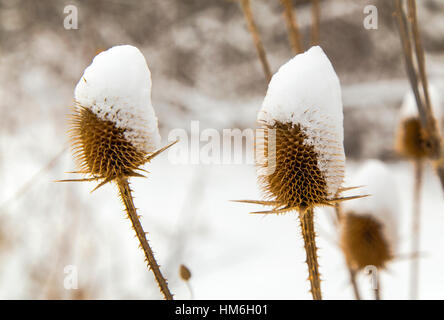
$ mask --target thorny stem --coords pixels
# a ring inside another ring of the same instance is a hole
[[[361,300],[360,296],[359,289],[356,279],[356,271],[354,270],[349,266],[348,266],[350,277],[350,281],[352,285],[354,293],[355,299],[356,300]]]
[[[296,19],[293,10],[291,0],[280,0],[284,9],[284,15],[286,22],[288,31],[288,35],[291,46],[293,50],[296,54],[301,53],[303,50],[299,31]]]
[[[311,292],[314,300],[322,300],[321,290],[320,285],[320,278],[319,267],[317,259],[317,251],[316,242],[315,238],[316,236],[314,228],[314,214],[313,209],[306,209],[299,213],[300,222],[302,233],[304,240],[304,245],[306,253],[306,262],[308,267],[310,284],[311,286]]]
[[[415,178],[414,186],[413,203],[412,234],[411,252],[419,252],[420,248],[420,205],[422,180],[422,176],[423,168],[421,160],[416,160],[414,164]],[[410,299],[415,300],[418,298],[419,270],[419,261],[418,257],[411,260]]]
[[[151,248],[146,237],[146,233],[144,231],[139,219],[133,200],[130,187],[127,178],[118,178],[116,180],[122,200],[124,203],[128,216],[132,223],[133,228],[135,231],[138,239],[140,243],[141,247],[144,252],[149,267],[153,272],[156,280],[159,286],[161,292],[164,296],[165,300],[174,300],[168,286],[166,279],[163,276],[158,265]]]
[[[312,0],[312,6],[311,10],[312,14],[312,18],[311,37],[311,44],[314,45],[318,45],[320,41],[320,37],[319,33],[320,27],[320,13],[319,0]]]
[[[241,0],[241,5],[245,18],[247,22],[248,28],[252,36],[262,67],[268,83],[271,79],[272,75],[271,71],[262,42],[260,38],[258,30],[253,18],[253,14],[252,13],[250,4],[250,0]]]

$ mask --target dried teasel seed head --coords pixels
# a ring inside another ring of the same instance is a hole
[[[397,185],[389,169],[380,160],[370,160],[365,163],[356,175],[354,179],[365,185],[363,188],[365,192],[372,196],[344,203],[342,207],[343,214],[341,218],[340,237],[340,243],[348,264],[354,269],[359,270],[368,265],[373,265],[379,268],[384,268],[389,261],[394,257],[397,248],[400,207],[397,191]]]
[[[355,270],[359,270],[363,269],[367,266],[372,265],[378,268],[384,268],[387,262],[389,262],[393,257],[390,247],[382,231],[383,225],[370,215],[360,214],[356,214],[352,211],[348,211],[341,221],[341,233],[340,244],[345,256],[348,265]]]
[[[124,135],[124,129],[119,128],[111,121],[103,120],[98,117],[89,109],[82,106],[78,106],[72,118],[72,130],[71,132],[75,154],[81,172],[87,174],[103,179],[113,179],[117,177],[130,176],[137,175],[135,171],[146,162],[146,158],[147,154],[137,149]]]
[[[182,280],[183,280],[188,282],[192,275],[190,271],[185,265],[181,264],[179,268],[179,274]]]
[[[407,158],[421,159],[427,157],[429,153],[427,145],[427,133],[423,129],[419,120],[418,117],[411,117],[402,120],[399,125],[397,132],[396,139],[396,150],[403,156]]]
[[[263,150],[263,159],[258,152],[259,181],[267,199],[275,202],[277,207],[292,208],[301,210],[319,205],[330,205],[336,200],[344,178],[345,157],[343,146],[343,120],[341,90],[339,80],[328,58],[320,47],[316,46],[304,53],[296,56],[281,67],[271,80],[262,108],[258,115],[258,121],[265,130],[264,141],[257,141],[258,148]],[[275,148],[271,146],[275,137]]]
[[[416,159],[426,158],[436,153],[436,150],[434,150],[437,146],[432,142],[423,128],[419,119],[417,105],[413,93],[411,91],[405,95],[400,112],[400,119],[397,130],[395,148],[399,154],[407,158]],[[442,120],[442,102],[439,93],[433,85],[429,85],[429,92],[432,109],[439,127]]]
[[[75,105],[72,120],[71,134],[76,158],[79,163],[81,173],[88,174],[97,179],[102,179],[106,182],[118,177],[131,176],[137,176],[136,170],[148,160],[147,156],[158,148],[160,140],[156,117],[151,102],[151,78],[149,69],[142,54],[137,48],[126,45],[114,47],[97,55],[90,66],[86,70],[75,88]]]

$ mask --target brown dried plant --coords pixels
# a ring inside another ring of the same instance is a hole
[[[429,159],[434,162],[443,190],[444,188],[444,148],[435,116],[433,110],[429,93],[429,86],[426,72],[424,52],[420,35],[415,0],[407,0],[407,15],[402,0],[395,0],[396,13],[395,15],[401,40],[407,73],[416,102],[418,110],[418,117],[403,119],[398,130],[396,147],[399,153],[412,161],[414,165],[415,178],[413,194],[412,250],[413,253],[418,252],[420,248],[420,194],[422,183],[423,161]],[[419,271],[419,259],[413,259],[411,267],[410,292],[410,297],[415,300],[418,295]]]
[[[311,0],[312,2],[311,10],[312,14],[311,36],[311,44],[314,45],[318,45],[320,42],[320,9],[319,0]]]
[[[344,214],[341,218],[340,246],[345,256],[346,263],[349,269],[350,277],[356,299],[360,301],[360,296],[356,280],[356,274],[369,266],[373,266],[380,270],[384,269],[387,263],[394,259],[394,253],[383,233],[383,226],[375,219],[371,215],[355,214],[352,210]],[[377,279],[376,287],[373,288],[376,300],[380,300],[380,284]],[[378,278],[377,274],[371,276]]]
[[[194,296],[193,290],[191,285],[190,282],[192,275],[191,271],[183,264],[181,264],[179,268],[179,275],[180,277],[186,284],[190,293],[190,299],[192,300]]]
[[[173,300],[166,280],[162,274],[147,239],[135,207],[128,179],[132,177],[145,177],[138,171],[144,171],[140,167],[177,142],[176,141],[152,153],[147,154],[135,148],[131,142],[127,140],[124,134],[125,129],[117,128],[113,122],[100,119],[89,108],[76,104],[71,120],[71,127],[70,131],[75,158],[80,169],[75,172],[89,176],[89,178],[62,181],[100,181],[93,191],[109,182],[115,182],[119,190],[119,194],[139,241],[149,267],[153,272],[160,289],[166,300]]]
[[[420,124],[426,138],[426,142],[423,146],[428,159],[432,160],[435,164],[438,176],[444,190],[444,147],[433,111],[429,94],[429,89],[425,63],[424,51],[419,31],[416,6],[415,0],[402,1],[400,0],[394,0],[396,10],[394,15],[398,26],[408,78],[417,104],[419,119]],[[406,14],[403,3],[408,3],[408,14]]]
[[[305,142],[308,137],[301,129],[300,125],[276,121],[273,126],[261,123],[265,130],[264,141],[258,141],[256,145],[263,146],[264,159],[275,159],[274,166],[268,161],[258,161],[258,165],[268,169],[271,164],[273,168],[273,173],[259,176],[259,183],[267,200],[262,201],[250,200],[237,200],[237,202],[260,204],[273,207],[270,211],[251,212],[255,214],[280,214],[298,210],[301,229],[304,240],[304,246],[306,253],[309,277],[313,299],[318,300],[322,299],[319,268],[317,258],[316,233],[314,227],[314,207],[321,206],[332,206],[343,201],[364,197],[366,195],[329,198],[327,192],[327,183],[318,165],[318,154],[313,147]],[[270,131],[275,135],[275,153],[269,154],[269,143]],[[338,193],[349,190],[354,188],[341,188]],[[342,170],[338,165],[337,170]]]
[[[250,0],[236,0],[239,1],[247,23],[248,29],[252,36],[254,44],[256,48],[258,56],[262,66],[267,82],[267,83],[271,80],[272,74],[268,60],[266,54],[262,41],[260,37],[258,29],[254,20],[253,14],[251,9]]]
[[[289,41],[294,52],[296,54],[303,52],[303,48],[300,34],[296,18],[293,12],[292,0],[280,0],[281,3],[284,9],[284,17],[287,25]]]
[[[347,212],[342,218],[340,244],[345,256],[348,265],[355,271],[360,271],[369,265],[373,265],[379,269],[383,269],[389,261],[393,259],[393,254],[387,241],[382,231],[382,225],[370,215],[355,214],[352,212]]]

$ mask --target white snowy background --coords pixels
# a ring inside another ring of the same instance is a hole
[[[114,185],[109,184],[91,194],[94,183],[56,183],[52,181],[66,178],[75,167],[67,145],[67,114],[72,101],[75,84],[98,50],[125,43],[139,47],[147,60],[153,77],[153,104],[159,119],[163,145],[170,130],[176,128],[189,129],[191,120],[199,120],[201,128],[253,128],[266,88],[259,62],[238,5],[227,1],[148,1],[142,6],[136,1],[45,1],[0,0],[0,298],[65,299],[86,298],[161,299],[151,272],[147,270],[130,222],[126,219]],[[249,165],[172,165],[165,153],[145,167],[150,173],[147,179],[132,179],[135,201],[157,258],[176,298],[189,299],[190,293],[178,275],[179,264],[184,263],[192,272],[191,285],[196,299],[311,299],[302,240],[296,214],[266,217],[247,214],[256,206],[234,203],[228,200],[259,198],[255,168]],[[413,166],[395,155],[393,150],[394,134],[401,101],[408,89],[396,32],[386,1],[340,0],[322,2],[321,44],[335,67],[342,84],[347,175],[351,178],[365,158],[383,159],[394,174],[400,191],[400,246],[397,258],[382,275],[382,298],[387,299],[408,299],[411,199],[413,184]],[[420,293],[420,299],[444,299],[443,251],[444,194],[432,168],[427,167],[423,185]],[[353,299],[352,291],[332,220],[334,213],[328,209],[318,209],[316,215],[323,295],[327,299]],[[421,1],[419,8],[427,55],[428,75],[438,91],[444,94],[443,4],[439,1]],[[292,56],[278,1],[253,0],[253,8],[274,71]],[[374,3],[380,11],[379,29],[371,31],[362,28],[363,6]],[[63,30],[63,7],[70,2],[79,7],[79,30]],[[308,39],[311,11],[304,1],[295,1],[303,35]],[[72,264],[78,268],[79,290],[64,290],[64,267]],[[369,278],[361,274],[359,281],[363,298],[372,299]]]

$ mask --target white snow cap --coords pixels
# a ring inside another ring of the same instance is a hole
[[[302,130],[307,136],[305,143],[313,146],[318,155],[318,166],[323,174],[327,184],[327,193],[330,198],[335,197],[338,189],[343,183],[345,167],[345,157],[343,145],[343,114],[340,82],[330,61],[320,46],[314,46],[304,53],[299,54],[282,66],[272,78],[261,109],[258,115],[258,120],[273,126],[275,122],[299,124]]]
[[[122,45],[113,47],[97,55],[84,72],[75,89],[75,99],[81,106],[89,108],[99,119],[113,121],[117,128],[125,129],[125,138],[139,150],[148,153],[158,148],[160,144],[160,136],[158,128],[158,124],[151,101],[151,74],[143,54],[135,47],[128,45]]]
[[[406,119],[414,117],[418,117],[418,110],[415,97],[411,90],[405,94],[401,108],[400,114],[402,119]],[[442,118],[442,108],[443,108],[441,96],[439,92],[435,86],[429,83],[428,91],[431,104],[434,115],[439,123]]]
[[[360,194],[371,194],[367,197],[343,202],[343,210],[344,214],[352,212],[359,215],[369,215],[382,225],[383,234],[386,240],[393,251],[396,250],[398,239],[398,227],[401,210],[401,205],[398,194],[396,182],[392,174],[386,165],[382,162],[378,160],[367,160],[353,178],[351,185],[356,186],[363,185]],[[345,196],[350,196],[355,195],[356,190],[349,190]]]

